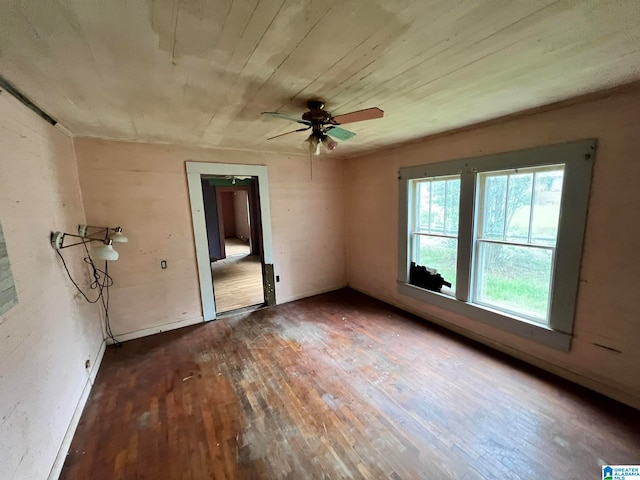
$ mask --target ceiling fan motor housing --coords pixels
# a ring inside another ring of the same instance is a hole
[[[312,123],[324,123],[328,122],[331,117],[329,113],[323,110],[314,110],[306,112],[302,115],[303,120],[306,120]]]

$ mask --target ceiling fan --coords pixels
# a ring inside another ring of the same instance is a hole
[[[340,127],[340,125],[361,121],[382,118],[385,112],[376,107],[370,108],[335,116],[324,110],[324,103],[320,100],[309,100],[307,103],[308,111],[302,114],[302,119],[278,112],[262,112],[262,115],[266,115],[303,124],[305,127],[268,138],[270,140],[292,133],[311,130],[309,137],[305,140],[308,144],[309,152],[315,155],[319,155],[323,145],[328,151],[333,151],[337,146],[337,140],[345,141],[350,139],[357,134]]]

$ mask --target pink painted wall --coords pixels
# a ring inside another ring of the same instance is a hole
[[[248,192],[245,190],[239,190],[234,193],[234,208],[236,228],[236,234],[237,238],[250,239],[250,228],[248,206]]]
[[[268,168],[271,206],[275,273],[281,280],[276,286],[277,302],[282,303],[346,285],[344,267],[343,166],[340,160],[329,157],[314,159],[313,180],[310,179],[308,157],[292,156],[154,144],[119,142],[77,137],[74,142],[87,219],[92,224],[122,225],[129,239],[129,243],[116,246],[121,258],[110,267],[115,282],[111,297],[111,316],[114,333],[121,334],[136,332],[150,333],[171,327],[171,323],[197,321],[202,314],[185,165],[186,160],[219,163],[265,164]],[[169,262],[166,271],[159,268],[162,258]]]
[[[346,175],[350,185],[346,195],[347,215],[347,275],[349,284],[356,289],[448,326],[476,339],[635,406],[640,408],[640,302],[638,298],[640,290],[640,186],[640,90],[635,90],[608,98],[575,105],[473,130],[424,141],[385,152],[347,160]],[[397,292],[398,210],[398,168],[592,137],[598,138],[599,145],[596,156],[578,297],[573,345],[569,354],[556,351],[402,295]],[[621,352],[617,353],[595,345],[605,345]]]
[[[0,477],[14,480],[47,478],[83,393],[88,393],[90,371],[84,368],[87,359],[94,365],[103,342],[98,306],[88,304],[77,295],[49,241],[50,231],[76,232],[78,224],[85,222],[71,139],[44,121],[4,92],[0,92],[0,217],[17,292],[19,303],[0,316]],[[87,280],[80,248],[76,247],[62,251],[70,269],[78,281]]]

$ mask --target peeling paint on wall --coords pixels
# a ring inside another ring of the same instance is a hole
[[[3,234],[2,227],[0,224],[0,315],[2,315],[18,303],[17,293],[15,287],[9,261],[9,258],[6,245]]]

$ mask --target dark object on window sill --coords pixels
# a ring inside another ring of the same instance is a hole
[[[415,286],[433,291],[440,292],[443,286],[451,287],[451,283],[445,281],[441,275],[437,273],[433,273],[425,266],[418,265],[414,262],[411,262],[409,276],[409,283]]]

